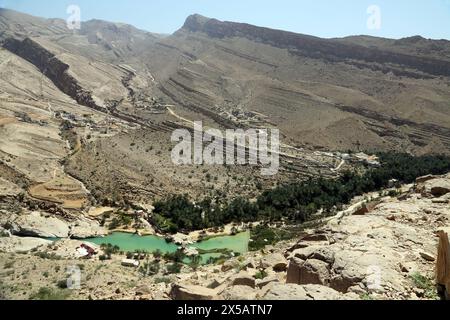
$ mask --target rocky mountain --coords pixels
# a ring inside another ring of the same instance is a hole
[[[196,201],[212,199],[220,205],[238,197],[253,200],[264,191],[285,183],[317,177],[334,178],[347,169],[363,170],[368,166],[379,165],[376,158],[357,151],[395,150],[417,154],[450,153],[450,41],[424,39],[418,36],[397,40],[360,36],[337,39],[326,39],[193,15],[172,35],[157,35],[128,25],[97,20],[83,22],[80,30],[69,30],[63,20],[39,18],[0,8],[0,260],[12,259],[21,274],[29,274],[30,258],[38,265],[33,275],[33,286],[44,286],[49,282],[36,274],[71,261],[82,243],[74,240],[104,235],[110,230],[155,234],[152,217],[155,201],[177,194],[187,194]],[[393,299],[428,298],[428,288],[416,288],[413,269],[421,274],[420,282],[428,284],[436,241],[431,234],[448,222],[448,176],[431,178],[435,186],[422,182],[423,191],[409,185],[399,197],[368,194],[376,203],[361,200],[315,230],[308,231],[300,239],[232,260],[222,266],[203,266],[193,273],[186,265],[178,277],[147,279],[144,286],[136,287],[137,271],[124,271],[117,259],[108,262],[98,277],[98,260],[86,261],[86,272],[94,281],[78,293],[80,298],[147,298],[206,299],[303,298],[321,299],[326,296],[342,299],[371,298],[367,268],[380,267],[385,276],[376,297]],[[202,120],[205,126],[218,129],[277,128],[281,130],[280,170],[278,176],[260,176],[260,166],[179,166],[171,161],[172,133],[175,129],[192,129],[192,121]],[[18,291],[6,290],[0,280],[0,296],[17,297]],[[369,248],[373,255],[361,258],[360,253]],[[5,274],[12,275],[8,262],[3,266]],[[46,239],[55,237],[64,239],[56,244]],[[22,257],[13,254],[22,251],[29,252]],[[232,233],[230,225],[223,228]]]
[[[86,69],[91,63],[107,63],[111,66],[101,65],[100,69],[117,68],[123,63],[138,71],[133,82],[141,86],[133,89],[134,95],[158,98],[177,106],[181,112],[194,118],[207,118],[225,127],[248,126],[276,126],[281,129],[287,141],[297,146],[336,150],[399,149],[419,154],[434,152],[448,152],[450,140],[448,99],[450,68],[450,42],[443,40],[429,40],[418,37],[395,40],[359,36],[340,39],[325,39],[240,23],[224,22],[196,15],[188,17],[183,27],[171,36],[164,37],[139,30],[131,26],[95,20],[83,23],[80,31],[74,33],[66,29],[63,21],[54,19],[48,20],[33,17],[2,9],[0,16],[3,29],[1,38],[30,38],[51,52],[60,54],[63,61],[82,79],[84,75],[95,80],[84,84],[83,91],[96,91],[98,67]],[[127,76],[115,70],[110,82],[114,82],[111,100],[120,101],[127,96],[130,88],[124,88],[122,81]],[[98,76],[105,80],[100,83],[103,89],[108,81],[104,76]],[[137,113],[132,106],[130,113]],[[66,55],[71,55],[71,59],[64,59]]]
[[[429,40],[418,37],[394,40],[358,36],[341,39],[325,39],[238,23],[220,21],[196,15],[189,16],[181,29],[169,36],[153,34],[128,25],[97,20],[83,22],[79,31],[68,30],[63,20],[38,18],[1,8],[0,13],[0,82],[2,105],[0,109],[2,139],[0,153],[2,175],[19,190],[26,190],[35,185],[54,185],[59,178],[73,186],[72,179],[77,180],[78,191],[72,191],[83,205],[125,201],[146,202],[173,192],[187,192],[193,196],[205,196],[204,179],[211,180],[208,170],[180,168],[170,162],[170,134],[176,128],[190,127],[193,120],[203,120],[208,126],[219,128],[279,128],[282,135],[282,173],[270,179],[262,179],[244,167],[218,168],[210,184],[211,190],[221,190],[227,194],[245,194],[253,198],[257,193],[257,186],[269,187],[294,178],[318,175],[334,176],[347,167],[340,158],[326,151],[399,150],[417,154],[449,153],[450,138],[449,79],[449,42]],[[58,199],[67,204],[65,191],[55,197],[35,186],[33,198]],[[248,181],[247,185],[238,182],[240,178]]]
[[[446,105],[448,88],[449,62],[448,56],[436,53],[450,49],[450,42],[428,40],[427,44],[406,40],[400,41],[358,41],[354,38],[346,39],[324,39],[237,23],[223,22],[194,15],[188,18],[182,29],[164,41],[168,53],[178,49],[185,57],[184,67],[178,70],[161,84],[165,93],[186,104],[192,103],[207,109],[216,104],[232,112],[236,110],[256,111],[263,114],[281,129],[296,145],[309,145],[331,149],[402,149],[417,153],[425,153],[430,151],[448,150],[448,109]],[[427,51],[421,47],[434,47]]]

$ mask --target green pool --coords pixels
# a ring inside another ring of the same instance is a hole
[[[99,245],[104,244],[118,245],[122,251],[130,251],[143,250],[149,252],[153,252],[159,249],[162,253],[172,253],[177,251],[178,245],[171,243],[167,243],[165,239],[157,236],[140,236],[135,234],[119,232],[116,232],[104,237],[86,239],[86,241]],[[203,250],[227,249],[240,254],[246,253],[248,250],[248,245],[250,237],[250,232],[244,232],[233,236],[229,236],[217,237],[191,245],[191,247],[197,248]],[[221,254],[214,253],[210,254],[202,254],[202,261],[205,262],[212,257],[220,257]]]

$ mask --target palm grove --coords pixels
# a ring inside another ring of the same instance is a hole
[[[231,223],[263,221],[273,222],[284,221],[299,224],[307,221],[321,208],[325,214],[330,214],[335,209],[350,202],[353,197],[386,188],[391,180],[395,179],[402,183],[412,183],[418,177],[429,174],[442,174],[450,171],[450,157],[441,155],[414,157],[406,153],[379,153],[382,167],[369,169],[362,173],[346,171],[337,179],[315,178],[307,181],[288,184],[263,192],[254,203],[240,197],[228,203],[222,205],[215,199],[207,198],[198,203],[192,202],[187,195],[175,195],[156,203],[152,222],[163,232],[175,233],[179,231],[190,231],[222,226]]]

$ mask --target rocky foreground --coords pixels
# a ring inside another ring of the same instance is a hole
[[[55,287],[58,280],[64,279],[66,267],[73,265],[82,266],[80,288],[66,293],[69,299],[173,299],[196,300],[224,299],[228,300],[281,299],[303,300],[414,299],[439,299],[435,284],[435,272],[439,231],[450,232],[450,174],[439,177],[432,176],[419,178],[416,184],[405,186],[400,190],[393,190],[370,194],[355,200],[348,209],[325,221],[316,229],[305,232],[298,240],[280,243],[258,252],[252,252],[218,265],[201,266],[195,271],[186,266],[177,275],[164,273],[145,278],[135,269],[120,266],[121,256],[108,261],[78,260],[65,252],[80,245],[72,240],[67,240],[57,245],[49,243],[45,240],[36,239],[39,243],[29,244],[32,239],[7,236],[0,239],[0,270],[1,278],[0,294],[5,299],[28,299],[41,287]],[[24,254],[15,253],[19,244],[22,250],[34,250]],[[59,259],[51,259],[52,252]]]
[[[213,268],[213,277],[206,272],[197,274],[175,285],[171,291],[171,297],[177,299],[300,299],[304,300],[341,299],[438,299],[434,284],[434,277],[437,249],[439,239],[437,235],[440,230],[449,230],[450,206],[450,175],[440,177],[424,177],[418,179],[418,184],[405,186],[398,197],[381,197],[377,194],[367,195],[364,200],[355,204],[347,210],[328,220],[322,227],[305,235],[297,243],[284,243],[246,257],[227,262],[220,268]],[[268,275],[263,279],[255,281],[255,275],[260,275],[262,271]]]

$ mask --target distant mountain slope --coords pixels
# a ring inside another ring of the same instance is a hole
[[[161,117],[143,112],[135,105],[145,105],[153,99],[172,104],[188,119],[204,119],[219,127],[279,127],[285,142],[296,146],[337,150],[401,150],[415,153],[450,152],[450,44],[444,40],[428,40],[418,37],[396,40],[359,36],[337,39],[325,39],[239,23],[225,22],[196,15],[188,17],[182,28],[172,35],[164,37],[143,31],[127,25],[95,20],[82,23],[82,29],[74,33],[66,28],[62,20],[37,18],[7,10],[0,10],[1,40],[30,38],[68,65],[71,74],[84,91],[91,92],[100,109],[112,103],[133,117],[158,122]]]
[[[196,111],[206,114],[211,111],[238,122],[245,112],[254,111],[265,116],[266,123],[276,124],[293,144],[344,150],[351,149],[400,149],[418,153],[434,151],[447,153],[450,148],[450,128],[449,88],[450,60],[443,56],[416,54],[417,47],[412,43],[410,53],[405,49],[393,50],[395,40],[384,39],[379,47],[373,47],[376,41],[359,43],[354,39],[324,39],[244,24],[218,21],[197,15],[188,18],[182,28],[173,35],[156,43],[145,59],[160,81],[163,92],[179,104]],[[431,43],[445,47],[448,42],[427,40]]]

